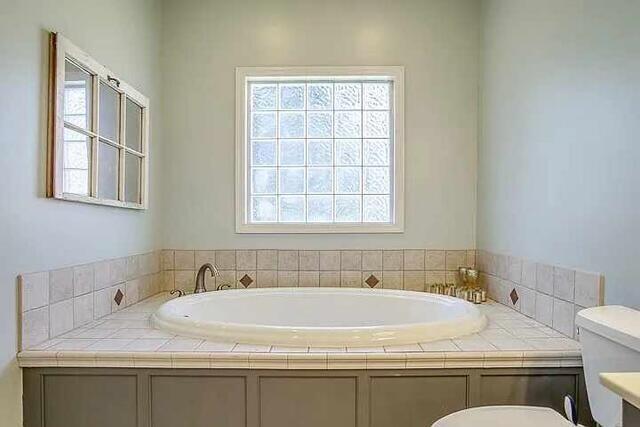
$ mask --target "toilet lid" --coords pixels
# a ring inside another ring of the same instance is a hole
[[[435,422],[431,427],[542,427],[574,427],[574,425],[554,410],[547,408],[528,406],[489,406],[466,409],[449,415]]]

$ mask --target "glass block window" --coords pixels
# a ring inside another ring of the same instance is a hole
[[[333,76],[303,77],[293,76],[257,77],[246,80],[244,98],[245,115],[243,143],[245,182],[239,183],[244,189],[244,211],[241,216],[247,225],[279,225],[280,230],[287,231],[286,225],[308,226],[308,230],[323,230],[397,224],[395,143],[396,113],[394,102],[395,80],[384,76]]]

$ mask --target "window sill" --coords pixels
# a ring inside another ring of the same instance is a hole
[[[147,209],[146,205],[137,203],[114,200],[96,198],[88,196],[77,195],[68,193],[63,193],[63,194],[51,197],[58,200],[86,203],[89,204],[106,206],[113,207],[124,208],[136,210],[145,210]]]
[[[241,234],[353,234],[386,233],[404,233],[404,226],[401,224],[368,224],[364,225],[360,224],[240,224],[236,226],[236,233]]]

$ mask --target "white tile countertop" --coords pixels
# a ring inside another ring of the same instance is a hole
[[[454,339],[398,346],[359,348],[286,347],[210,341],[175,335],[152,327],[149,321],[150,315],[164,302],[170,298],[167,293],[162,293],[61,336],[20,352],[17,357],[20,367],[99,367],[289,369],[391,369],[513,367],[581,367],[582,363],[579,343],[507,307],[491,301],[479,306],[489,319],[487,328],[478,333]]]

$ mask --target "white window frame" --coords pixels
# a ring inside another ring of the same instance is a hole
[[[236,233],[400,233],[404,231],[404,66],[339,66],[333,67],[316,66],[312,67],[236,67]],[[327,76],[337,81],[341,78],[347,79],[378,80],[382,78],[393,82],[393,154],[393,176],[391,194],[392,219],[390,223],[271,223],[261,224],[249,222],[249,188],[250,184],[248,158],[248,83],[253,80],[289,80],[293,78],[326,80]]]
[[[149,135],[149,102],[148,98],[126,83],[110,70],[98,62],[59,33],[50,33],[49,58],[49,94],[46,197],[69,201],[141,210],[148,208]],[[65,126],[64,115],[65,63],[67,59],[93,76],[92,99],[92,114],[93,128],[79,131],[91,139],[91,170],[88,195],[83,195],[64,192],[63,181],[64,159],[64,130]],[[98,171],[98,151],[99,139],[105,139],[97,134],[99,128],[98,117],[99,89],[100,82],[106,83],[120,95],[119,142],[114,144],[119,151],[119,161],[117,199],[106,199],[98,197],[97,191]],[[141,144],[140,151],[133,150],[126,145],[125,134],[127,97],[141,108]],[[141,159],[140,164],[139,179],[140,203],[125,201],[125,157],[127,152]]]

